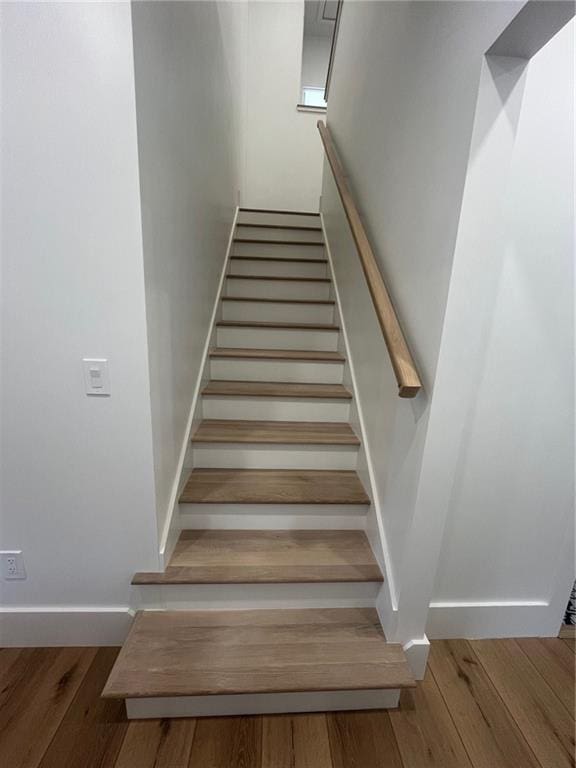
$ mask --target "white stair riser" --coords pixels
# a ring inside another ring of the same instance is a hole
[[[166,697],[126,699],[127,715],[129,719],[224,716],[259,714],[336,711],[397,708],[399,700],[399,690],[395,689],[384,690],[282,693],[270,694],[256,694]]]
[[[301,329],[287,329],[244,327],[218,327],[217,332],[217,347],[298,350],[302,349],[328,351],[337,351],[338,331],[328,331]]]
[[[235,279],[229,275],[226,280],[225,295],[229,296],[262,298],[299,299],[330,299],[330,283],[320,282],[269,280]]]
[[[354,446],[345,446],[323,445],[319,446],[251,444],[209,443],[193,443],[192,448],[192,467],[197,468],[262,469],[283,469],[356,470],[358,448]]]
[[[183,512],[180,516],[181,530],[200,531],[210,530],[227,531],[366,531],[366,516],[358,514],[344,515],[315,514],[311,512],[290,514],[288,511],[283,514],[257,514],[261,506],[269,506],[264,504],[250,505],[242,504],[241,507],[249,507],[250,511],[243,515],[230,513],[218,514],[214,512],[201,513],[197,512]],[[232,505],[181,504],[182,509],[193,509],[197,507],[215,506],[226,507]],[[362,511],[367,508],[361,507]]]
[[[227,320],[307,323],[333,324],[334,306],[318,304],[299,304],[295,303],[287,304],[248,302],[222,301],[222,319]]]
[[[253,381],[319,383],[342,383],[344,364],[340,363],[270,360],[212,358],[210,362],[210,378],[215,380]]]
[[[239,211],[238,218],[239,223],[273,224],[312,227],[321,226],[319,216],[310,216],[294,214],[291,213],[287,214],[265,213],[257,212]]]
[[[244,610],[374,607],[381,585],[377,582],[358,582],[338,583],[322,582],[324,583],[200,584],[145,585],[133,587],[132,603],[139,610]]]
[[[296,398],[286,399],[282,398],[227,396],[223,397],[215,396],[204,396],[202,402],[203,417],[209,419],[236,419],[298,421],[314,421],[345,422],[349,421],[350,401],[346,400],[305,398]]]
[[[302,246],[290,244],[243,243],[241,242],[234,242],[232,248],[232,255],[249,256],[260,255],[272,257],[304,258],[309,259],[326,258],[325,247],[321,244],[317,246]]]
[[[230,265],[229,274],[244,275],[266,275],[278,277],[305,277],[324,278],[328,277],[326,264],[313,262],[293,262],[269,261],[263,258],[256,258],[245,261],[241,260],[231,260]]]
[[[267,227],[257,227],[241,226],[236,228],[234,238],[269,240],[287,240],[291,243],[304,242],[312,242],[323,243],[323,235],[322,231],[312,230],[303,230],[278,227],[271,228]]]

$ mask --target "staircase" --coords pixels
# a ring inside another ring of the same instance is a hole
[[[373,605],[383,577],[364,531],[370,499],[356,471],[360,440],[349,422],[354,393],[344,383],[346,362],[319,215],[243,209],[239,213],[202,393],[202,418],[192,431],[189,461],[191,470],[180,497],[180,537],[164,573],[137,573],[133,580],[141,608],[106,685],[103,696],[126,699],[129,717],[165,717],[392,707],[397,704],[400,689],[415,684],[401,646],[387,642]]]

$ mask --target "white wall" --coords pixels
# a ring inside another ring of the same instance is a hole
[[[466,405],[443,419],[441,436],[429,435],[449,465],[453,446],[458,446],[451,485],[448,517],[433,597],[432,633],[445,633],[435,613],[446,619],[446,604],[453,604],[453,631],[462,626],[456,615],[465,611],[467,603],[507,602],[513,606],[529,602],[552,602],[559,587],[566,603],[574,573],[573,519],[574,511],[574,265],[574,73],[574,22],[570,23],[531,59],[525,71],[521,59],[492,58],[484,69],[446,317],[440,366],[450,373],[450,387],[467,394]],[[571,543],[572,573],[564,574],[564,542]],[[551,618],[553,632],[561,622],[558,610]]]
[[[318,115],[296,111],[296,106],[300,100],[300,89],[304,11],[303,0],[292,2],[247,2],[245,49],[246,58],[245,153],[242,206],[317,211],[321,189],[322,157],[321,143],[316,126]]]
[[[423,379],[424,391],[415,401],[400,400],[386,349],[328,165],[324,168],[322,205],[334,261],[368,433],[368,444],[374,463],[390,565],[391,604],[400,606],[402,616],[414,617],[414,624],[397,627],[400,639],[415,637],[423,631],[427,605],[411,606],[409,601],[423,593],[414,583],[416,576],[430,579],[432,565],[425,560],[429,532],[425,512],[418,511],[417,501],[423,449],[434,382],[483,54],[518,10],[519,4],[415,3],[356,3],[343,4],[328,110],[329,125],[409,343]],[[407,551],[408,536],[419,530],[423,541],[410,537],[415,549]],[[394,632],[392,618],[388,620],[389,631]]]
[[[218,4],[201,2],[137,2],[132,7],[144,250],[147,319],[156,493],[159,531],[163,528],[168,515],[173,484],[177,481],[179,459],[186,436],[187,422],[234,213],[238,186],[238,121],[230,76],[226,68]]]
[[[323,36],[305,35],[303,41],[302,66],[302,73],[301,82],[302,86],[321,87],[325,87],[331,46],[331,38],[327,36]]]
[[[1,502],[0,538],[2,549],[23,549],[28,578],[19,582],[0,582],[3,606],[66,610],[65,606],[99,606],[103,612],[128,603],[130,577],[136,569],[157,567],[157,554],[143,272],[130,4],[31,3],[2,5],[2,195]],[[108,399],[85,396],[81,360],[93,356],[109,358],[112,395]],[[28,639],[44,641],[34,621],[28,627]],[[92,641],[106,641],[105,630],[92,636]],[[5,615],[2,641],[11,627]],[[72,643],[78,638],[70,633],[64,640]]]

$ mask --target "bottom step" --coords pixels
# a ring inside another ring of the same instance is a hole
[[[138,613],[105,687],[103,697],[142,701],[129,701],[129,714],[134,717],[173,716],[244,713],[262,711],[310,711],[317,709],[394,706],[394,697],[378,697],[380,691],[414,686],[414,681],[401,645],[387,643],[374,608],[226,611],[154,611]],[[275,696],[266,703],[260,694],[291,694],[283,697]],[[334,698],[328,692],[340,693],[340,703]],[[360,691],[364,696],[354,697]]]

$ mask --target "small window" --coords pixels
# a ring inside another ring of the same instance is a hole
[[[327,106],[327,90],[334,50],[341,5],[341,0],[305,0],[304,7],[304,25],[302,59],[300,106],[310,109],[324,111]]]
[[[304,86],[302,89],[302,105],[310,107],[319,107],[326,108],[327,104],[324,98],[324,87],[310,87]]]

